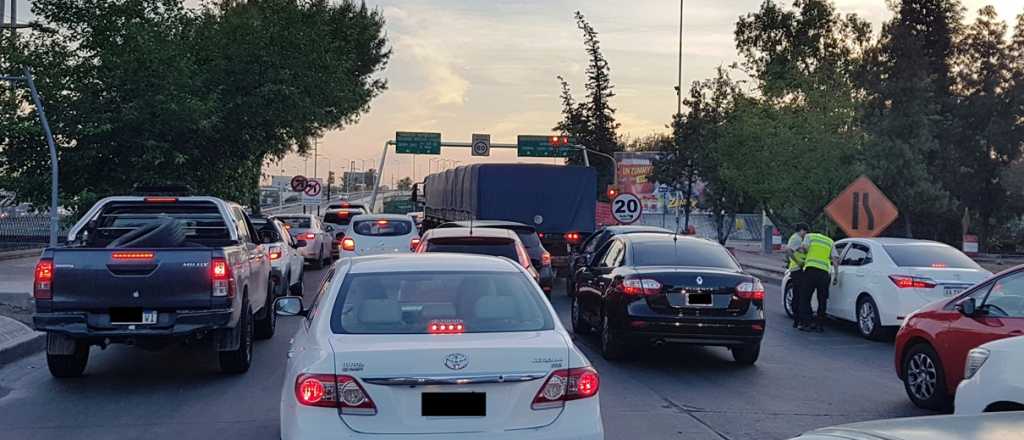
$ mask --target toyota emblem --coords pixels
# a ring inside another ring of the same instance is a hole
[[[468,360],[467,356],[461,353],[451,353],[445,357],[444,361],[444,365],[449,369],[454,370],[461,370],[465,368],[468,364]]]
[[[703,279],[701,276],[698,276],[696,279],[696,284],[698,285],[702,285],[704,280]]]

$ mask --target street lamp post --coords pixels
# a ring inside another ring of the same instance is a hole
[[[572,148],[584,152],[585,166],[590,167],[588,153],[591,153],[609,159],[612,166],[613,176],[613,185],[618,185],[617,170],[617,164],[614,157],[606,153],[588,148],[583,145],[571,144],[567,144],[566,147]]]
[[[51,191],[49,245],[54,248],[57,244],[57,238],[59,230],[59,214],[58,210],[59,184],[59,168],[56,147],[43,104],[33,79],[31,70],[28,66],[23,66],[23,76],[0,76],[0,80],[13,81],[24,81],[28,86],[48,144],[51,162]]]

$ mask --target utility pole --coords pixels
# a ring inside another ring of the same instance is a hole
[[[677,119],[681,124],[682,120],[682,90],[683,48],[684,0],[680,0],[679,13],[679,26],[678,59],[677,84],[676,90],[677,92]],[[689,225],[692,201],[691,203],[694,175],[694,167],[693,158],[687,152],[687,185],[684,210],[684,230],[689,231]],[[681,149],[682,145],[680,144],[676,147]],[[677,136],[676,141],[680,142]]]

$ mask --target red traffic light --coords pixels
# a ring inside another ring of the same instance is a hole
[[[560,146],[569,144],[569,136],[550,136],[549,139],[549,145],[554,146]]]

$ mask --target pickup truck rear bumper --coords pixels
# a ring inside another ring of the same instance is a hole
[[[74,338],[163,337],[186,337],[199,332],[232,327],[232,309],[214,309],[189,311],[159,312],[157,324],[110,324],[109,315],[104,313],[70,312],[36,313],[33,317],[33,323],[36,330],[61,334]]]

